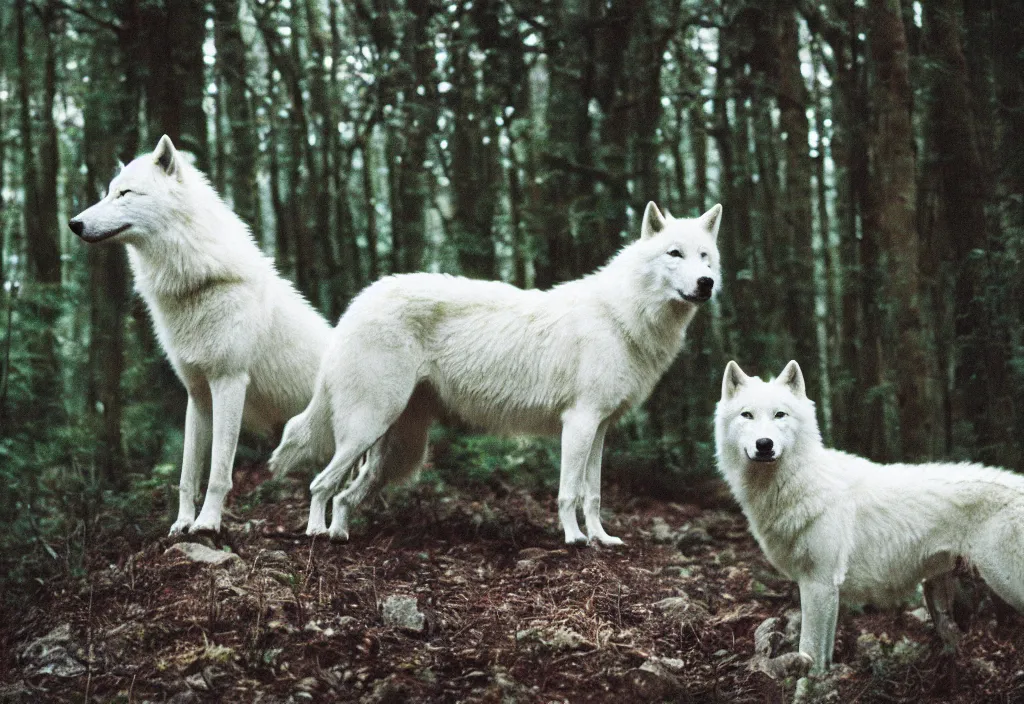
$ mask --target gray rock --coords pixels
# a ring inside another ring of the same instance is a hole
[[[180,542],[174,544],[164,552],[164,556],[180,556],[192,562],[207,564],[233,569],[245,569],[245,564],[237,554],[213,549],[197,543],[189,542]]]
[[[73,655],[80,649],[73,638],[70,624],[61,624],[46,635],[28,644],[22,651],[22,659],[25,664],[26,675],[49,675],[57,677],[75,677],[85,674],[87,670],[86,666]]]
[[[527,629],[521,630],[516,633],[516,641],[523,643],[537,643],[553,651],[564,651],[580,649],[582,647],[591,645],[581,634],[565,627],[549,628],[532,627]]]
[[[662,517],[655,517],[652,521],[651,532],[653,540],[659,543],[671,543],[675,541],[675,534],[671,528]]]
[[[408,596],[392,595],[385,600],[383,607],[383,618],[385,625],[418,633],[423,632],[426,626],[426,617],[418,608],[416,599]]]
[[[708,619],[710,615],[708,608],[704,603],[690,598],[685,595],[674,597],[668,597],[657,602],[652,605],[667,617],[678,621],[683,624],[702,622]]]
[[[779,646],[782,642],[784,637],[780,630],[781,619],[774,617],[766,618],[755,630],[754,637],[754,645],[755,653],[770,658],[775,656]]]
[[[926,607],[921,607],[907,612],[907,615],[922,623],[926,623],[931,620],[929,612]]]
[[[679,534],[677,538],[677,544],[680,549],[684,551],[698,546],[707,544],[712,542],[712,538],[708,531],[704,528],[699,526],[686,526]]]
[[[683,669],[684,663],[680,660],[670,658],[650,657],[638,668],[631,673],[631,680],[633,688],[636,694],[646,701],[655,701],[675,698],[686,689],[679,675]]]

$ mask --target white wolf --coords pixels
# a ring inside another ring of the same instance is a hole
[[[309,403],[322,353],[326,348],[331,327],[287,281],[279,276],[272,261],[256,246],[246,225],[222,201],[203,175],[177,153],[170,139],[164,135],[153,152],[133,160],[112,180],[106,197],[71,220],[70,229],[88,244],[115,240],[126,244],[136,289],[147,303],[158,339],[188,393],[179,511],[170,533],[219,531],[223,502],[232,485],[231,472],[241,423],[260,432],[280,427]],[[212,450],[212,461],[207,494],[197,521],[194,502],[199,498],[199,470]]]
[[[792,360],[777,379],[769,383],[746,375],[734,361],[727,365],[715,420],[718,464],[750,523],[751,530],[770,562],[799,586],[802,615],[799,649],[817,672],[827,669],[831,661],[839,602],[892,604],[912,593],[924,579],[926,600],[942,635],[943,622],[955,630],[949,618],[952,572],[959,556],[971,562],[996,593],[1019,610],[1024,610],[1024,477],[1003,470],[970,464],[879,464],[822,446],[813,403],[807,398],[801,368]]]
[[[676,219],[662,214],[654,203],[647,204],[640,239],[622,249],[602,270],[546,291],[522,290],[508,284],[433,274],[411,274],[388,277],[370,286],[353,301],[332,335],[309,408],[287,423],[282,442],[272,455],[271,466],[278,475],[301,463],[329,463],[311,484],[312,498],[307,533],[346,540],[351,508],[387,482],[415,470],[422,463],[430,424],[442,408],[485,430],[510,433],[561,434],[560,520],[567,543],[586,543],[576,518],[581,502],[589,538],[613,546],[623,542],[605,533],[600,520],[600,479],[602,450],[607,427],[626,410],[644,400],[680,350],[685,330],[700,304],[710,299],[720,272],[716,242],[722,206],[718,205],[696,219]],[[350,486],[335,497],[330,531],[325,526],[326,500],[337,490],[355,462],[370,447],[369,456]],[[376,442],[386,431],[395,435],[394,452]]]

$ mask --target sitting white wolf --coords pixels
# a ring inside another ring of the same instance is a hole
[[[325,534],[326,503],[367,448],[370,455],[349,487],[335,497],[329,536],[347,540],[349,511],[373,490],[418,468],[425,453],[428,429],[442,408],[485,430],[508,433],[562,434],[559,515],[567,543],[587,543],[576,514],[581,503],[589,538],[610,546],[622,543],[604,531],[600,518],[601,457],[606,430],[623,412],[644,400],[682,347],[685,329],[701,303],[710,299],[720,273],[716,241],[722,207],[717,205],[696,220],[665,217],[652,202],[645,211],[641,239],[625,247],[605,267],[588,276],[544,291],[519,289],[507,284],[435,274],[411,274],[388,277],[370,286],[356,298],[338,323],[320,369],[316,390],[308,409],[287,423],[282,441],[270,461],[276,475],[303,463],[329,464],[314,480],[307,534]],[[385,433],[396,436],[394,453],[377,442]]]
[[[177,153],[170,139],[164,135],[154,151],[132,161],[112,180],[106,197],[68,222],[72,231],[87,243],[116,242],[126,244],[136,287],[148,306],[157,336],[176,373],[188,391],[178,517],[170,533],[219,531],[224,500],[232,485],[232,466],[241,424],[261,432],[277,428],[309,404],[320,359],[329,339],[330,325],[276,270],[274,264],[256,245],[247,226],[222,201],[203,175]],[[202,466],[213,450],[208,490],[198,520],[194,520]]]
[[[748,519],[751,530],[771,564],[799,585],[802,616],[799,649],[811,662],[813,671],[821,672],[830,666],[840,598],[853,603],[891,604],[913,593],[917,585],[925,579],[925,595],[938,627],[949,620],[952,572],[959,556],[968,560],[997,594],[1019,610],[1024,610],[1024,477],[1003,470],[969,464],[879,464],[822,446],[813,402],[808,399],[800,366],[792,360],[776,380],[768,382],[746,376],[734,361],[727,365],[714,425],[719,466]]]

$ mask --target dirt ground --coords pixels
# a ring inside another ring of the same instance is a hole
[[[5,614],[0,627],[0,702],[301,702],[305,701],[460,702],[780,702],[793,700],[794,680],[777,681],[750,669],[755,628],[769,617],[780,617],[780,632],[797,604],[795,589],[769,567],[718,484],[694,493],[694,503],[669,503],[606,490],[606,529],[627,540],[624,549],[568,548],[561,543],[553,495],[491,482],[453,491],[425,483],[396,491],[362,511],[349,544],[335,545],[301,536],[307,502],[298,479],[284,500],[247,507],[246,492],[262,478],[261,469],[241,479],[221,538],[188,540],[236,554],[220,567],[191,562],[166,539],[136,545],[123,540],[96,546],[88,576],[43,585],[28,610]],[[1024,622],[976,586],[969,590],[969,630],[956,654],[948,654],[913,604],[898,612],[844,612],[837,637],[836,661],[846,665],[835,679],[835,702],[1024,702],[1024,659],[1019,648]],[[793,651],[793,623],[778,652]],[[390,617],[406,608],[404,626]]]

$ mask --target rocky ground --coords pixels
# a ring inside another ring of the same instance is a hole
[[[311,542],[299,533],[306,512],[302,486],[298,479],[282,500],[249,506],[242,480],[222,538],[109,542],[96,546],[88,575],[48,583],[29,599],[32,607],[5,614],[0,627],[0,702],[289,702],[316,701],[403,702],[654,702],[791,702],[796,680],[766,676],[765,657],[755,654],[755,629],[770,656],[794,651],[796,590],[769,567],[716,483],[695,491],[692,503],[671,503],[606,491],[607,529],[628,541],[624,549],[568,548],[561,544],[553,494],[488,482],[456,489],[425,483],[395,491],[365,511],[348,545]],[[1024,656],[1019,649],[1024,620],[997,603],[967,575],[968,632],[956,654],[945,653],[922,610],[846,612],[840,619],[831,702],[1024,702]]]

